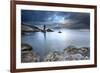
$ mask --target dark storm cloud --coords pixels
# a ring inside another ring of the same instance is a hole
[[[53,25],[53,26],[58,24],[62,26],[62,27],[76,29],[89,29],[90,27],[90,14],[89,13],[85,13],[71,12],[67,12],[53,11],[42,11],[28,10],[22,10],[21,15],[21,21],[27,23],[31,24],[31,25],[35,24],[36,25],[45,25],[43,24],[48,25]],[[61,21],[64,21],[64,23],[61,23]]]
[[[78,21],[73,24],[74,26],[71,28],[84,28],[89,29],[90,27],[90,14],[88,13],[71,13],[69,19],[71,19],[73,21]]]
[[[41,22],[39,21],[43,22],[47,20],[46,19],[49,15],[48,16],[49,13],[48,12],[38,11],[26,10],[22,10],[22,15],[21,13],[22,17],[22,21],[26,22],[27,21],[33,21],[37,22],[37,21]]]

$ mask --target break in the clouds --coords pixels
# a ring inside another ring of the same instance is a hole
[[[44,11],[30,10],[21,10],[21,19],[22,23],[26,23],[30,25],[40,25],[55,26],[59,26],[64,28],[79,29],[90,29],[90,13],[86,13],[72,12],[67,12],[53,11]]]

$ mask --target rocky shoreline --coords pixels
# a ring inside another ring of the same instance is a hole
[[[33,49],[30,45],[26,44],[21,44],[21,62],[25,63],[32,62],[38,62],[39,61],[39,57],[36,53],[32,51]]]
[[[44,58],[42,62],[46,62],[57,61],[66,61],[81,60],[89,60],[90,58],[90,48],[88,47],[82,47],[78,48],[74,46],[69,46],[62,51],[64,52],[57,51],[53,51],[48,53]],[[22,63],[35,62],[40,62],[40,56],[33,50],[35,49],[30,46],[31,45],[26,44],[22,44],[21,47],[21,61]]]
[[[54,30],[49,28],[45,28],[45,31],[43,28],[39,28],[39,26],[27,25],[26,25],[23,23],[22,22],[21,29],[22,34],[26,32],[54,32]]]
[[[90,52],[88,47],[85,47],[77,48],[73,46],[68,46],[67,49],[66,47],[62,53],[58,51],[50,52],[46,57],[44,60],[45,61],[65,61],[78,60],[89,60],[90,56],[89,55]]]

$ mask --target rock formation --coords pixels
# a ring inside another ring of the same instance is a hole
[[[61,61],[62,59],[61,58],[61,54],[57,51],[53,51],[55,52],[50,52],[44,59],[44,61]]]
[[[69,46],[63,50],[63,52],[58,51],[54,51],[50,52],[46,55],[42,61],[42,62],[46,62],[59,61],[66,61],[81,60],[89,60],[90,58],[90,51],[88,47],[84,47],[78,48],[74,46]],[[36,52],[34,52],[33,48],[28,44],[22,44],[21,47],[21,62],[25,63],[32,62],[40,62],[40,56],[37,55]]]
[[[31,49],[33,49],[30,45],[26,44],[22,44],[21,47],[21,61],[22,63],[33,62],[38,62],[39,60],[39,56]]]
[[[89,48],[85,47],[78,48],[74,46],[67,46],[69,47],[65,48],[63,52],[56,51],[52,52],[51,52],[48,54],[47,55],[44,59],[44,61],[66,61],[79,60],[89,60],[89,56],[90,58],[89,53],[90,53]]]

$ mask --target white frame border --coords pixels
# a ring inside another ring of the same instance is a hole
[[[43,67],[41,68],[46,67],[53,67],[57,66],[55,67],[60,66],[68,66],[81,65],[85,65],[94,64],[94,9],[79,8],[62,7],[57,7],[45,6],[31,5],[16,5],[16,67],[17,69],[28,68],[38,68]],[[53,62],[43,62],[37,63],[39,62],[35,63],[37,62],[33,63],[21,63],[21,57],[20,59],[21,55],[21,50],[20,52],[21,48],[21,14],[20,16],[21,12],[21,9],[33,10],[37,10],[52,11],[56,11],[71,12],[85,12],[83,13],[88,12],[90,13],[90,41],[91,39],[90,44],[90,48],[92,48],[92,50],[90,50],[90,60],[76,61],[67,61]]]

